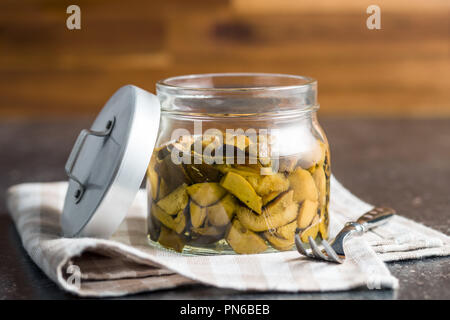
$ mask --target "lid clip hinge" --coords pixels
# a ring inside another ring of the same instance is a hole
[[[78,188],[76,190],[74,194],[75,203],[79,203],[82,198],[84,194],[85,188],[84,184],[72,173],[74,167],[87,137],[91,135],[98,137],[106,137],[110,136],[110,135],[115,123],[115,117],[111,118],[113,119],[107,122],[104,131],[97,131],[89,129],[85,129],[81,131],[70,154],[65,166],[66,173],[70,180],[72,180],[78,184]]]

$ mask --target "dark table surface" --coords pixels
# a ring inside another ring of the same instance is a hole
[[[394,207],[401,214],[450,235],[450,119],[421,120],[393,119],[344,119],[328,118],[320,120],[330,140],[332,151],[332,169],[337,178],[358,196],[370,203]],[[89,126],[91,119],[84,118],[75,120],[55,119],[41,122],[22,120],[0,120],[0,299],[70,299],[75,297],[63,292],[35,266],[22,247],[19,237],[5,207],[5,192],[8,186],[22,182],[65,180],[63,166],[76,136],[81,129]],[[443,257],[389,263],[388,267],[401,284],[398,290],[369,291],[365,290],[331,293],[305,293],[291,294],[269,293],[245,293],[197,285],[170,290],[135,295],[129,298],[163,299],[326,299],[450,299],[450,257]]]

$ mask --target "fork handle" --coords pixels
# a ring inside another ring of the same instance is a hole
[[[395,215],[395,210],[391,208],[374,207],[374,208],[357,219],[356,223],[360,224],[363,229],[363,233],[373,228],[383,224],[387,222],[391,217]]]

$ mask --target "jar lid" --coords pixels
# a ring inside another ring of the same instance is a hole
[[[114,233],[125,217],[140,187],[146,172],[156,140],[160,121],[160,106],[158,98],[154,95],[135,86],[128,85],[119,89],[108,101],[90,128],[82,130],[77,139],[65,167],[70,181],[65,199],[61,223],[64,237],[85,237],[108,238]]]

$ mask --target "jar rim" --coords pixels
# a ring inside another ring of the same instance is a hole
[[[284,115],[315,110],[318,108],[317,97],[317,81],[310,77],[273,73],[208,73],[206,74],[197,74],[172,77],[159,81],[156,86],[156,90],[161,106],[161,111],[178,114],[221,116],[255,116],[283,114]]]
[[[262,73],[241,72],[237,73],[210,73],[185,75],[169,77],[158,81],[156,85],[158,90],[182,90],[184,94],[204,92],[215,93],[234,93],[243,92],[247,93],[261,91],[281,91],[303,89],[317,85],[317,80],[311,77],[288,74],[276,73]],[[246,78],[253,78],[257,84],[247,86],[237,85],[220,86],[221,81],[229,80],[233,78],[242,80]],[[214,79],[217,83],[212,83]],[[279,84],[275,83],[279,80]]]

